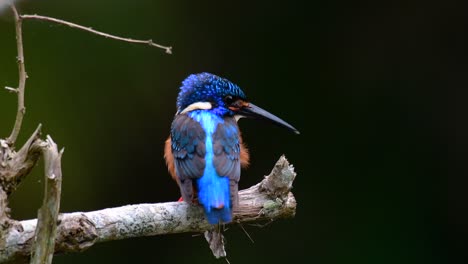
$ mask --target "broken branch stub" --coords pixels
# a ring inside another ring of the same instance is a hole
[[[46,140],[46,141],[42,143],[42,152],[44,157],[45,183],[45,189],[42,207],[39,209],[37,226],[35,232],[35,243],[33,247],[31,264],[38,264],[51,263],[55,249],[55,241],[57,225],[57,222],[60,206],[62,174],[61,167],[61,158],[63,153],[63,149],[59,152],[56,144],[49,135]]]

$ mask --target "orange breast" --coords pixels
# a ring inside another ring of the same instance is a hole
[[[169,136],[167,140],[165,142],[164,152],[164,156],[168,170],[173,179],[177,181],[178,183],[178,178],[175,172],[175,168],[174,159],[172,154],[171,141],[171,137]]]
[[[250,160],[249,156],[249,152],[246,146],[244,144],[241,136],[239,133],[240,151],[240,157],[241,167],[244,168],[248,167]]]

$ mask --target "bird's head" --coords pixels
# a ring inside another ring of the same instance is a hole
[[[200,73],[188,76],[182,83],[177,100],[177,114],[184,114],[196,110],[207,110],[219,116],[230,116],[238,119],[244,117],[250,117],[266,119],[291,130],[297,134],[300,132],[286,122],[266,111],[248,101],[244,93],[239,86],[226,79],[210,73]]]

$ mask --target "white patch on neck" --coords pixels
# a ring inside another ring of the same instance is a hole
[[[207,110],[212,108],[212,107],[211,103],[207,102],[197,102],[188,106],[179,113],[182,114],[195,110]]]
[[[239,119],[244,118],[245,118],[245,116],[239,115],[234,115],[234,117],[237,123],[239,120]]]

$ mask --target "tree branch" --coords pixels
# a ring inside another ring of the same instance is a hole
[[[143,236],[149,236],[189,232],[203,232],[212,228],[206,220],[202,208],[198,206],[191,206],[184,202],[169,202],[165,203],[131,205],[88,212],[80,212],[60,214],[55,247],[55,253],[83,251],[97,243]],[[296,202],[292,193],[285,189],[280,190],[265,188],[267,186],[291,186],[296,174],[292,165],[291,166],[283,155],[276,164],[271,174],[261,182],[249,188],[239,192],[239,207],[235,210],[233,223],[271,221],[275,219],[295,217]],[[34,237],[37,220],[20,221],[22,228],[10,229],[6,236],[6,243],[4,247],[0,247],[0,262],[10,261],[16,259],[23,258],[29,254]]]
[[[89,27],[87,27],[60,19],[44,16],[35,14],[33,15],[25,15],[19,15],[23,19],[33,19],[47,21],[56,23],[79,29],[85,31],[104,37],[131,43],[144,44],[155,47],[159,48],[164,49],[167,54],[172,54],[172,47],[169,46],[165,46],[155,43],[151,40],[137,40],[129,38],[120,37],[95,30]]]
[[[14,145],[20,131],[22,124],[23,117],[25,113],[24,98],[25,87],[27,76],[25,68],[24,59],[23,41],[22,34],[22,20],[15,6],[11,5],[12,10],[14,15],[16,34],[17,50],[17,58],[19,73],[19,81],[18,88],[16,88],[16,91],[18,99],[17,113],[15,123],[12,131],[10,135],[7,139],[7,143],[11,146]],[[11,90],[10,86],[4,88]]]
[[[63,153],[63,149],[59,152],[56,144],[49,135],[47,136],[47,140],[41,144],[43,152],[45,166],[45,188],[43,204],[38,213],[38,221],[35,233],[35,243],[33,247],[31,264],[42,264],[51,263],[54,253],[57,222],[60,207],[61,189],[62,176],[61,165],[61,158]]]

